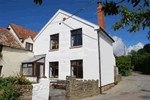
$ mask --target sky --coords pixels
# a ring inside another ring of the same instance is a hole
[[[7,28],[7,27],[10,23],[14,23],[15,24],[34,31],[39,32],[50,19],[59,9],[61,9],[72,14],[76,12],[93,0],[43,0],[43,1],[42,5],[36,5],[33,1],[35,0],[2,0],[0,4],[0,27]],[[120,55],[123,54],[124,48],[124,44],[127,52],[133,49],[136,50],[137,50],[143,47],[145,44],[150,43],[150,42],[146,37],[149,30],[146,28],[143,32],[142,28],[141,31],[134,33],[132,33],[132,34],[127,31],[128,28],[123,29],[116,31],[115,31],[112,29],[111,28],[112,24],[114,24],[116,20],[120,18],[120,15],[116,16],[105,16],[105,18],[106,32],[116,41],[113,46],[114,48],[114,52],[118,54],[116,55]],[[95,2],[87,8],[82,11],[75,16],[77,16],[89,21],[95,24],[98,24],[97,17],[97,6],[98,8],[97,1],[99,0],[95,0]],[[125,5],[126,5],[130,8],[132,7],[131,4],[126,3]],[[101,0],[102,2],[106,0]],[[117,1],[121,1],[119,0],[114,0]],[[111,0],[107,0],[109,1]]]

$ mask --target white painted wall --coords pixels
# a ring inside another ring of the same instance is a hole
[[[13,71],[14,72],[18,72],[19,73],[21,69],[21,64],[23,61],[28,59],[34,56],[35,55],[31,52],[24,50],[13,48],[8,47],[4,46],[3,47],[2,53],[3,57],[1,58],[0,59],[0,65],[4,66],[2,67],[2,71],[1,75],[7,76],[14,75]]]
[[[101,62],[101,73],[102,77],[101,75],[102,81],[102,86],[109,84],[114,82],[114,73],[115,59],[113,53],[113,49],[112,44],[104,35],[102,31],[100,34],[100,48]]]
[[[22,44],[25,49],[26,45],[26,42],[31,43],[33,44],[33,48],[34,46],[34,42],[30,36],[27,38],[26,38]]]
[[[41,78],[43,79],[39,79],[39,83],[35,84],[31,84],[33,85],[32,96],[32,100],[50,100],[48,99],[49,97],[49,89],[50,91],[49,86],[49,82],[50,84],[49,79],[45,79]]]
[[[27,77],[25,78],[32,82],[37,82],[37,77]]]
[[[70,62],[71,60],[75,60],[82,59],[83,61],[83,79],[99,79],[99,64],[98,59],[99,61],[98,52],[98,48],[97,31],[94,31],[94,27],[92,27],[73,18],[69,18],[69,19],[63,22],[65,23],[64,25],[62,22],[60,26],[59,23],[65,16],[67,18],[68,16],[61,13],[59,13],[53,20],[42,32],[35,40],[34,47],[34,51],[35,55],[43,54],[47,54],[46,57],[45,70],[45,74],[48,78],[49,76],[49,62],[53,62],[58,61],[59,63],[59,75],[58,79],[66,79],[66,76],[71,75],[71,69]],[[103,85],[108,84],[114,80],[112,69],[114,68],[113,65],[114,65],[112,61],[107,59],[112,58],[113,53],[111,45],[108,44],[106,40],[103,40],[101,44],[102,44],[102,50],[103,56],[102,54],[103,64],[103,78],[102,82],[104,79]],[[70,30],[75,29],[79,29],[77,28],[82,28],[83,36],[83,43],[82,47],[78,48],[70,48],[71,46],[71,35]],[[59,33],[59,49],[56,51],[49,51],[50,49],[50,35],[57,34],[55,33]],[[108,73],[109,71],[110,73],[110,74],[106,76],[105,75],[104,73]],[[106,68],[104,67],[106,67],[111,69],[107,72]],[[110,49],[108,50],[104,50],[106,49],[105,45]],[[109,65],[105,64],[108,61],[110,61]],[[104,54],[108,56],[105,58]],[[112,55],[111,53],[112,51]],[[113,76],[113,80],[112,78]]]

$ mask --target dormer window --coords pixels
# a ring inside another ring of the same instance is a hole
[[[33,51],[33,44],[31,43],[26,42],[26,50],[29,51]]]

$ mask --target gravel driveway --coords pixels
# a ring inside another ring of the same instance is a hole
[[[100,95],[88,98],[82,99],[83,100],[150,100],[150,75],[143,75],[135,73],[132,73],[132,76],[122,77],[123,81],[122,81],[117,85],[110,90],[109,90],[105,92],[103,93],[105,94],[100,94]]]

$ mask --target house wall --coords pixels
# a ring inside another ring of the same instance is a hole
[[[60,79],[65,80],[66,76],[70,76],[71,74],[71,67],[70,62],[71,60],[75,60],[82,59],[83,61],[83,79],[99,79],[99,65],[98,46],[97,31],[94,31],[94,27],[93,27],[74,18],[70,18],[63,22],[64,23],[59,24],[65,16],[67,18],[68,16],[62,13],[58,13],[55,17],[51,23],[47,24],[48,26],[43,29],[41,34],[39,34],[38,38],[35,39],[34,46],[34,51],[35,55],[44,54],[48,54],[46,55],[45,70],[45,74],[48,78],[49,76],[49,62],[54,62],[58,61],[59,63],[59,75],[58,79]],[[102,64],[101,62],[102,70],[102,86],[110,83],[114,82],[114,69],[113,69],[115,64],[113,56],[113,52],[112,45],[108,39],[102,35],[100,36],[101,52],[101,58]],[[71,48],[71,33],[70,31],[74,29],[79,29],[77,28],[82,28],[83,35],[82,42],[82,47],[78,48]],[[55,33],[59,33],[59,49],[54,51],[50,51],[50,35],[57,34]]]
[[[58,61],[59,63],[59,75],[58,79],[66,79],[66,76],[68,76],[71,74],[71,70],[70,61],[73,60],[83,59],[83,79],[99,79],[99,75],[98,58],[98,51],[97,44],[98,46],[97,39],[97,32],[90,26],[80,22],[72,18],[69,19],[63,22],[66,24],[61,23],[61,25],[59,25],[58,21],[61,21],[65,16],[66,18],[69,17],[63,14],[59,13],[59,15],[55,18],[35,41],[34,46],[34,51],[35,55],[42,54],[46,54],[45,73],[46,76],[49,77],[49,62],[53,62]],[[75,29],[79,29],[77,28],[82,28],[83,34],[83,43],[82,47],[78,48],[71,48],[71,35],[70,30]],[[58,33],[59,33],[59,49],[56,51],[49,51],[50,45],[50,35],[54,34]]]
[[[28,37],[27,40],[26,38],[22,44],[25,49],[26,45],[26,42],[31,43],[33,44],[33,48],[34,48],[34,42],[31,37]]]
[[[102,86],[103,86],[107,84],[113,83],[114,81],[114,70],[115,62],[115,58],[113,54],[113,50],[112,43],[107,39],[103,33],[104,32],[100,32],[100,49],[101,63],[101,72]]]
[[[21,67],[21,62],[23,62],[23,61],[28,59],[34,56],[35,55],[31,52],[26,51],[24,50],[13,48],[8,47],[4,46],[3,47],[2,54],[3,56],[1,60],[0,58],[0,65],[1,65],[3,66],[1,75],[7,76],[12,75],[14,75],[13,71],[14,72],[18,72],[19,74]]]

